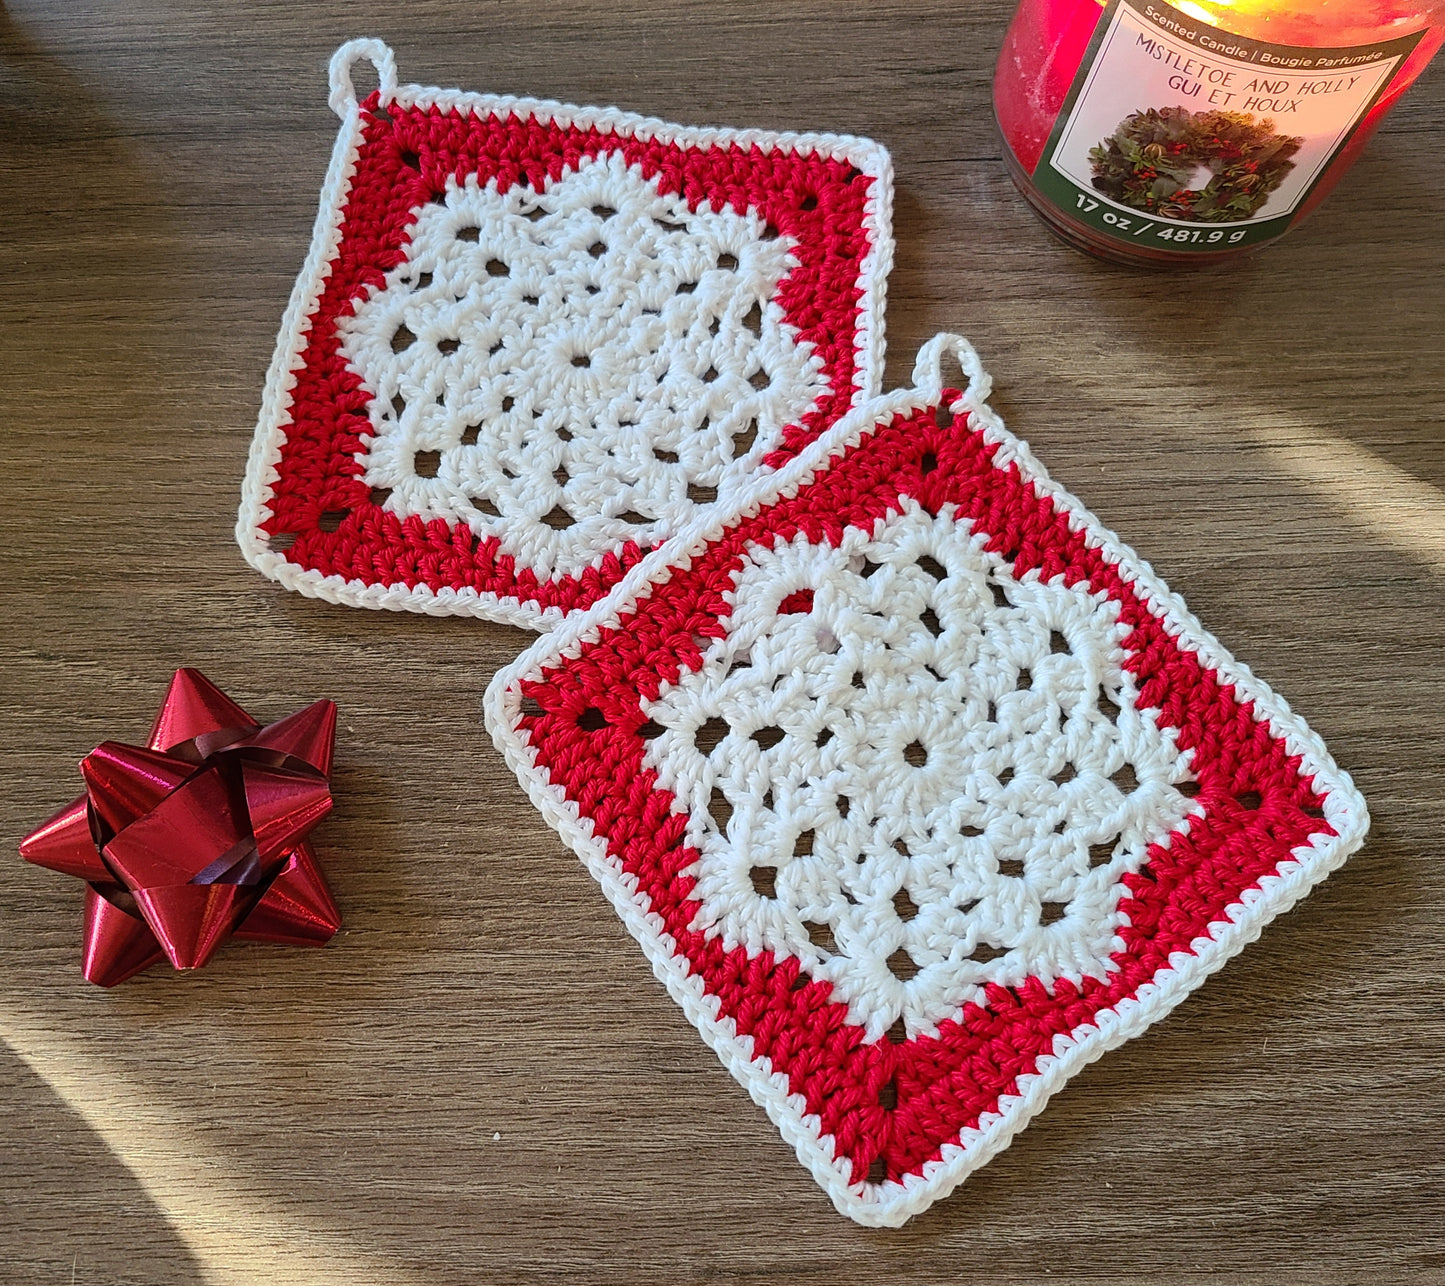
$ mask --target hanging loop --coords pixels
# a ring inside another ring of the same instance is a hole
[[[336,50],[330,61],[329,70],[330,91],[329,106],[342,120],[357,107],[357,98],[351,78],[351,68],[361,58],[371,62],[378,76],[381,104],[385,105],[395,96],[397,88],[397,74],[393,52],[382,40],[371,38],[362,38],[349,41]]]
[[[944,388],[942,366],[944,355],[951,355],[965,377],[963,402],[971,407],[981,407],[991,392],[992,381],[972,345],[963,336],[943,332],[927,342],[919,351],[913,374],[914,385],[922,391],[937,393]]]

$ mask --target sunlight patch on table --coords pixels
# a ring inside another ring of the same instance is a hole
[[[422,1282],[393,1263],[355,1250],[346,1231],[316,1227],[237,1173],[235,1163],[212,1147],[197,1130],[177,1120],[173,1108],[152,1101],[145,1089],[46,1019],[0,1004],[0,1039],[76,1113],[126,1166],[192,1254],[210,1286],[415,1286]]]
[[[1433,571],[1445,573],[1445,497],[1440,490],[1345,438],[1269,413],[1254,411],[1248,416],[1248,433],[1288,475],[1340,509],[1348,519],[1401,552],[1428,565]]]

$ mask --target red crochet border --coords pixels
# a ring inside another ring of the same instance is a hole
[[[1168,968],[1171,952],[1186,952],[1249,889],[1316,833],[1333,834],[1299,761],[1214,672],[1174,639],[1129,582],[1068,523],[1068,514],[1021,476],[1016,465],[994,466],[995,448],[960,421],[945,430],[927,409],[899,415],[842,455],[797,494],[739,522],[637,604],[619,625],[524,689],[524,728],[544,770],[606,838],[610,855],[637,881],[683,957],[755,1052],[784,1074],[852,1167],[852,1182],[917,1173],[1012,1092],[1059,1033],[1073,1032]],[[846,526],[871,527],[908,495],[932,513],[947,502],[991,536],[987,546],[1015,569],[1104,591],[1120,604],[1128,659],[1141,699],[1193,754],[1204,815],[1150,850],[1144,868],[1124,878],[1122,948],[1109,979],[987,987],[987,1004],[970,1004],[935,1037],[865,1045],[826,983],[808,980],[795,959],[731,949],[690,928],[698,908],[686,870],[698,857],[684,839],[686,819],[643,761],[641,701],[701,662],[700,648],[725,632],[726,600],[749,544],[786,541],[802,530],[810,541],[837,542]],[[588,706],[602,711],[608,726],[590,733],[576,726]],[[879,1094],[893,1080],[897,1107],[880,1106]]]
[[[538,186],[584,158],[619,151],[668,194],[680,194],[694,210],[704,201],[757,210],[774,228],[798,240],[792,254],[801,262],[783,281],[776,296],[788,319],[822,361],[830,389],[800,422],[784,430],[783,446],[765,461],[775,467],[814,439],[852,406],[863,261],[871,249],[864,220],[873,179],[850,165],[827,157],[735,145],[698,148],[525,119],[393,106],[381,115],[375,94],[364,104],[365,129],[342,218],[340,247],[308,326],[266,521],[267,536],[295,536],[284,557],[302,567],[371,584],[483,591],[565,611],[587,606],[605,593],[644,552],[632,541],[581,574],[544,580],[500,551],[497,539],[480,540],[465,525],[411,517],[403,521],[373,503],[356,456],[372,429],[366,412],[372,398],[339,349],[336,327],[369,285],[378,287],[405,256],[414,212],[454,178]]]

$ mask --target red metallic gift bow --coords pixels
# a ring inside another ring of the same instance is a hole
[[[301,945],[324,945],[338,930],[341,918],[305,837],[333,807],[328,782],[335,737],[336,706],[326,699],[263,728],[194,668],[177,670],[144,748],[106,741],[80,762],[87,792],[23,839],[19,853],[29,862],[87,880],[82,973],[90,982],[113,987],[164,957],[179,969],[199,968],[231,937]]]

